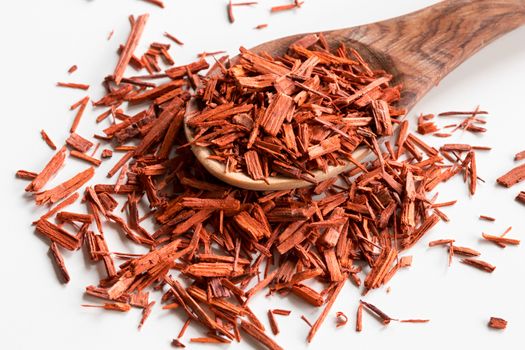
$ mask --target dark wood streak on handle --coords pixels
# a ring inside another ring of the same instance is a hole
[[[448,0],[407,15],[367,25],[325,33],[328,41],[335,44],[341,42],[358,48],[368,60],[372,61],[376,67],[381,67],[394,74],[396,80],[404,84],[404,95],[400,104],[409,109],[443,78],[465,60],[482,48],[505,33],[525,24],[525,0]]]

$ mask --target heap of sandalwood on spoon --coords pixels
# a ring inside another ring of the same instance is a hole
[[[278,175],[312,181],[312,170],[320,170],[326,172],[329,166],[336,166],[356,161],[351,154],[362,144],[379,152],[376,138],[393,134],[392,119],[404,114],[405,110],[396,108],[391,104],[399,100],[401,86],[389,86],[392,76],[384,71],[371,69],[355,49],[346,49],[343,44],[333,54],[329,49],[323,36],[311,34],[299,39],[290,46],[287,54],[281,57],[273,57],[265,53],[257,54],[241,47],[238,62],[227,69],[221,64],[214,74],[203,81],[196,95],[202,110],[187,117],[187,125],[194,130],[194,145],[206,147],[213,153],[207,158],[224,163],[228,172],[245,172],[254,180],[262,180]]]

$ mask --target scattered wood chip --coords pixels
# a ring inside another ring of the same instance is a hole
[[[525,180],[525,164],[519,166],[514,168],[502,176],[497,179],[497,183],[501,185],[506,187],[510,187],[524,180]]]
[[[505,329],[507,326],[507,321],[501,318],[493,317],[491,317],[488,324],[489,327],[495,329]]]
[[[466,258],[461,260],[462,263],[469,265],[489,273],[493,272],[495,270],[496,266],[492,265],[489,263],[478,259],[470,258]]]

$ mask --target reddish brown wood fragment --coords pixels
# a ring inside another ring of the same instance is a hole
[[[96,144],[94,149],[93,150],[90,155],[91,157],[95,157],[94,156],[97,152],[100,146],[100,142],[96,142],[98,143]]]
[[[210,68],[206,60],[202,59],[201,60],[189,64],[184,66],[180,66],[171,68],[165,71],[166,75],[173,79],[178,79],[183,77],[187,75],[188,71],[194,74],[202,70]]]
[[[435,135],[437,130],[439,130],[437,126],[434,122],[422,122],[424,123],[419,123],[418,126],[417,132],[420,134],[424,135],[432,133]]]
[[[520,240],[497,236],[495,236],[488,234],[482,233],[482,237],[486,240],[493,242],[498,243],[505,245],[518,245],[520,244]]]
[[[313,326],[311,322],[303,315],[301,315],[301,319],[311,328]]]
[[[79,135],[75,133],[71,133],[69,137],[66,140],[66,144],[78,151],[84,153],[88,151],[93,145],[93,143],[87,140]]]
[[[476,111],[452,111],[439,113],[438,116],[442,117],[445,116],[454,116],[471,115],[475,116],[476,115],[485,115],[489,113],[485,111],[474,110]]]
[[[261,223],[256,220],[247,212],[244,211],[233,217],[234,222],[238,225],[241,230],[247,234],[256,241],[258,241],[264,237],[269,237],[270,235],[266,228]]]
[[[95,168],[91,167],[79,173],[70,179],[57,186],[53,188],[36,194],[35,199],[37,205],[40,205],[48,203],[54,203],[66,197],[84,185],[88,181],[93,177]]]
[[[106,310],[116,311],[121,312],[127,312],[131,310],[131,306],[129,304],[123,303],[105,303],[101,305],[84,304],[80,305],[84,307],[98,308],[102,308]]]
[[[456,246],[452,245],[451,248],[452,249],[454,254],[456,255],[460,255],[464,256],[473,257],[481,255],[481,253],[473,249],[466,247]]]
[[[80,100],[79,108],[76,114],[71,127],[70,130],[71,133],[75,133],[78,126],[82,117],[86,107],[87,107],[89,101],[89,97],[85,96],[82,100]]]
[[[490,264],[490,263],[477,259],[470,258],[466,258],[461,260],[462,263],[469,265],[489,273],[493,272],[495,270],[496,266]]]
[[[64,208],[70,205],[76,201],[79,197],[79,196],[78,192],[75,192],[75,193],[71,195],[58,204],[53,208],[41,217],[40,219],[45,219],[50,217]]]
[[[246,163],[248,173],[250,177],[254,180],[260,180],[265,179],[265,178],[261,164],[259,158],[258,153],[254,151],[247,151],[244,156]]]
[[[34,180],[38,175],[37,173],[29,171],[23,170],[18,170],[16,173],[16,177],[26,180]]]
[[[197,337],[195,338],[190,338],[190,342],[195,343],[223,343],[223,342],[213,337]]]
[[[71,74],[76,71],[78,67],[76,66],[78,65],[73,65],[68,69],[68,73]]]
[[[108,173],[106,176],[110,178],[114,176],[116,172],[126,164],[133,156],[135,152],[133,151],[129,151],[118,161]],[[115,191],[118,192],[120,188],[116,188]]]
[[[399,320],[399,322],[408,323],[427,323],[431,321],[428,319],[406,319],[404,320]]]
[[[56,173],[60,169],[64,162],[66,153],[66,148],[62,147],[51,159],[44,168],[33,180],[25,189],[25,191],[32,192],[36,192],[40,190]]]
[[[145,102],[151,100],[159,99],[168,94],[176,92],[178,95],[180,91],[179,88],[185,84],[182,80],[178,79],[155,87],[146,91],[139,93],[126,97],[129,102],[133,104],[137,104]],[[158,102],[164,102],[159,100]]]
[[[441,203],[434,203],[430,206],[433,208],[439,208],[444,207],[451,206],[457,203],[457,200],[452,200],[454,201],[450,201]]]
[[[170,303],[172,304],[167,304],[162,307],[163,310],[170,310],[179,308],[181,306],[177,303]]]
[[[246,301],[248,301],[251,297],[271,283],[275,277],[278,271],[279,270],[274,270],[272,273],[268,274],[268,276],[256,285],[246,292]]]
[[[202,59],[211,56],[213,56],[226,53],[226,51],[222,50],[217,50],[219,51],[207,52],[202,52],[198,54],[197,53],[197,57]]]
[[[521,191],[516,197],[515,199],[520,202],[524,204],[525,204],[525,191]]]
[[[451,266],[452,264],[452,259],[454,256],[454,249],[452,249],[452,245],[454,244],[450,243],[449,242],[448,249],[448,266]]]
[[[72,88],[75,89],[88,90],[90,86],[86,84],[72,83],[57,82],[57,86],[62,87]]]
[[[234,17],[232,4],[232,0],[229,0],[227,7],[227,11],[228,17],[230,23],[234,23],[235,19]]]
[[[380,100],[375,100],[371,102],[372,115],[374,119],[375,125],[376,130],[379,135],[384,135],[388,136],[392,135],[393,131],[392,127],[391,118],[388,105],[386,101]]]
[[[492,217],[484,215],[480,215],[479,218],[481,220],[489,221],[494,222],[496,219]]]
[[[337,283],[335,288],[327,300],[326,305],[321,314],[312,327],[307,337],[307,341],[310,343],[313,338],[327,316],[336,299],[338,295],[342,289],[345,283],[344,279],[343,281]]]
[[[357,332],[361,332],[362,330],[362,318],[363,304],[361,303],[360,302],[357,310],[356,321],[356,330]]]
[[[49,251],[52,256],[57,268],[59,269],[61,275],[64,282],[64,283],[68,283],[70,281],[70,277],[66,267],[62,256],[56,243],[52,241],[50,245],[50,247]]]
[[[172,348],[173,347],[180,348],[185,348],[186,346],[177,339],[173,339],[171,343]]]
[[[407,120],[403,120],[405,121],[401,122],[399,130],[397,140],[396,138],[397,153],[397,157],[399,158],[403,152],[403,147],[405,143],[407,135],[408,135],[408,129],[409,125]]]
[[[333,136],[333,137],[326,139],[322,141],[317,145],[308,148],[308,155],[310,160],[312,160],[320,157],[330,153],[333,153],[339,150],[341,147],[339,136]]]
[[[179,339],[183,337],[185,333],[191,322],[191,318],[188,318],[185,322],[178,335],[177,338],[179,338]]]
[[[453,239],[438,239],[440,240],[435,240],[428,243],[429,247],[433,247],[439,245],[447,245],[455,242],[455,240]]]
[[[491,317],[488,324],[489,327],[495,329],[505,329],[507,326],[507,321],[501,318],[493,317]]]
[[[149,303],[146,308],[144,308],[142,312],[142,316],[140,322],[138,326],[139,331],[151,313],[152,309],[155,304],[155,301],[153,301]]]
[[[117,193],[124,184],[125,184],[126,178],[128,171],[128,165],[126,162],[122,167],[121,169],[118,177],[115,184],[115,190]]]
[[[280,131],[283,121],[289,118],[294,111],[294,102],[292,98],[279,92],[270,105],[267,109],[261,121],[261,127],[268,133],[273,136],[276,136],[279,131]]]
[[[298,8],[305,2],[294,2],[293,4],[281,5],[277,6],[273,6],[270,10],[270,12],[274,13],[275,12],[280,12],[290,10],[297,8]]]
[[[164,8],[164,3],[160,0],[142,0],[144,1],[159,7],[162,8]]]
[[[262,331],[252,323],[242,320],[240,325],[241,329],[268,349],[273,350],[281,350],[283,349]]]
[[[277,315],[287,316],[291,314],[291,311],[289,310],[277,309],[273,309],[272,312]]]
[[[64,222],[69,222],[74,221],[84,223],[91,223],[93,220],[93,216],[89,214],[83,214],[70,212],[62,211],[57,213],[57,220]]]
[[[50,138],[46,132],[42,129],[40,133],[42,138],[45,142],[52,150],[56,150],[57,148],[53,141]]]
[[[519,161],[520,160],[525,159],[525,150],[523,151],[521,151],[517,153],[516,154],[514,158],[515,161]]]
[[[107,159],[105,158],[111,158],[113,154],[113,151],[109,149],[104,149],[101,154],[101,158]]]
[[[268,317],[270,325],[272,332],[274,335],[278,335],[279,333],[279,329],[273,313],[272,310],[268,310]]]
[[[469,186],[470,194],[473,195],[475,194],[477,181],[478,177],[477,175],[476,158],[475,153],[474,151],[470,151],[468,155],[468,156],[470,160],[469,165],[470,163],[469,174]]]
[[[165,36],[177,44],[182,46],[185,44],[177,38],[171,34],[167,32],[165,32],[164,35]]]
[[[202,262],[187,266],[182,272],[198,277],[225,277],[233,275],[233,264],[229,263],[219,263],[221,262],[214,263],[210,263]]]
[[[348,321],[348,318],[343,312],[339,311],[336,314],[336,327],[338,328],[346,325]]]
[[[361,299],[360,304],[361,305],[362,305],[376,316],[381,319],[381,320],[384,325],[388,325],[393,319],[387,315],[374,305],[363,301]]]
[[[268,24],[261,24],[257,25],[254,29],[260,30],[268,27]]]
[[[162,142],[158,150],[157,155],[159,159],[167,159],[169,156],[173,146],[173,144],[178,134],[182,127],[184,118],[184,113],[180,112],[175,115],[175,116],[171,122],[166,133]]]
[[[101,160],[94,158],[86,154],[75,150],[71,150],[69,155],[75,158],[80,159],[92,164],[97,167],[101,164]]]
[[[447,138],[453,135],[449,133],[447,133],[436,132],[431,135],[437,137],[442,138]]]
[[[39,219],[36,225],[36,230],[40,233],[47,237],[53,242],[55,242],[64,248],[70,250],[77,250],[80,246],[80,241],[77,237],[72,235],[63,229],[44,219]]]
[[[514,168],[502,176],[497,179],[497,182],[501,185],[506,187],[510,187],[524,180],[525,180],[525,164],[519,166]]]
[[[404,256],[399,260],[398,264],[400,268],[408,267],[412,265],[412,256]]]
[[[145,14],[137,17],[132,24],[131,31],[123,50],[120,55],[119,60],[115,69],[114,73],[115,83],[119,85],[124,75],[125,71],[138,44],[146,23],[148,19],[149,15]]]

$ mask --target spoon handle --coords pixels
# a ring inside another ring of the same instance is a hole
[[[407,15],[372,24],[353,28],[346,33],[347,40],[361,44],[368,48],[369,54],[376,57],[381,66],[392,68],[392,72],[404,85],[406,93],[401,104],[410,109],[426,92],[466,59],[497,38],[525,24],[525,0],[445,0],[437,4]],[[343,32],[336,35],[343,36]],[[381,53],[376,56],[374,52]]]

